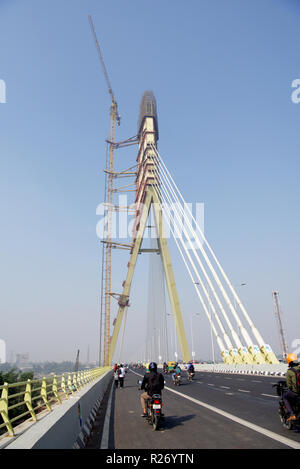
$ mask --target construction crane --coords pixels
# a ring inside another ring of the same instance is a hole
[[[74,372],[78,372],[79,366],[79,356],[80,350],[78,350],[77,353],[75,364],[74,368]]]
[[[285,360],[288,354],[288,349],[283,326],[282,319],[282,313],[279,300],[279,293],[275,291],[272,292],[275,308],[275,315],[277,323],[279,334],[280,343],[282,352],[283,359]]]
[[[94,38],[98,54],[105,78],[109,93],[111,97],[110,118],[110,137],[108,142],[108,151],[106,157],[105,182],[105,205],[107,212],[106,238],[102,248],[102,269],[101,292],[100,331],[99,365],[103,364],[105,366],[109,365],[111,334],[110,328],[111,326],[111,271],[112,237],[112,217],[113,205],[114,183],[114,160],[115,138],[115,131],[116,123],[120,126],[120,118],[117,105],[102,54],[95,30],[91,15],[87,15]],[[102,355],[102,347],[103,349],[103,358]]]

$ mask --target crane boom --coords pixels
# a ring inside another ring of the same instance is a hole
[[[275,310],[275,316],[277,321],[279,336],[283,359],[284,358],[285,360],[288,354],[288,348],[285,336],[285,334],[282,322],[281,311],[279,300],[279,293],[275,291],[273,291],[273,295]]]
[[[74,370],[76,372],[78,372],[79,368],[79,357],[80,349],[79,351],[78,349],[75,363]]]
[[[117,105],[112,88],[109,78],[108,74],[104,61],[101,51],[99,43],[97,37],[93,22],[91,15],[88,15],[88,17],[90,25],[94,38],[98,54],[102,67],[107,85],[108,87],[108,91],[111,96],[112,102],[112,104],[115,104],[116,115],[115,117],[117,121],[118,125],[120,125],[120,117],[117,110]]]

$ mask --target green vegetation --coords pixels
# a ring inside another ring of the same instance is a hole
[[[5,383],[12,384],[12,383],[25,382],[29,379],[33,379],[34,374],[32,371],[26,372],[22,372],[15,368],[11,368],[8,372],[0,371],[0,386]],[[11,419],[27,411],[26,405],[25,404],[13,409],[9,410],[9,418]],[[11,395],[19,393],[25,391],[26,384],[23,386],[19,386],[15,388],[10,388],[9,394]],[[11,406],[23,401],[25,396],[18,396],[10,399],[8,404]],[[0,429],[0,434],[5,433],[7,429],[4,428]],[[0,425],[4,421],[0,415]]]
[[[74,363],[69,361],[58,363],[54,362],[34,363],[30,363],[26,364],[26,369],[21,370],[7,363],[5,364],[0,364],[0,387],[5,383],[11,384],[24,382],[25,384],[29,378],[30,380],[39,379],[52,375],[61,375],[65,373],[70,373],[74,372]],[[28,410],[26,404],[21,405],[9,410],[9,418],[12,419],[22,414]],[[24,393],[26,386],[26,384],[23,385],[9,388],[9,397],[15,394]],[[9,399],[9,406],[13,406],[24,401],[24,394]],[[32,397],[39,396],[40,390],[32,391]],[[18,424],[29,417],[27,415],[26,417],[22,417],[18,420]],[[0,429],[0,435],[6,432],[6,427]],[[79,364],[79,371],[84,369],[85,365]],[[0,425],[4,422],[0,414]],[[1,389],[0,391],[0,398],[1,396]]]

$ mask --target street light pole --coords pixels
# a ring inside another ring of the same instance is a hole
[[[194,314],[191,314],[190,319],[191,338],[192,348],[192,356],[193,362],[195,357],[194,342],[193,325],[193,315]],[[195,313],[194,315],[199,317],[200,313]]]
[[[190,318],[190,322],[191,338],[192,348],[192,352],[191,352],[193,360],[194,360],[195,353],[194,349],[194,345],[193,330],[193,326],[192,321],[193,315],[191,315]]]
[[[209,304],[210,321],[210,325],[211,339],[212,352],[212,356],[213,364],[215,364],[215,359],[214,344],[213,339],[212,322],[212,314],[211,309]]]
[[[170,334],[170,346],[171,351],[169,356],[169,350],[168,348],[167,355],[169,361],[172,357],[173,359],[173,341],[172,326],[170,329],[168,323],[166,320],[167,327],[167,348],[168,346],[168,339]],[[166,313],[167,320],[168,318],[173,316],[169,313]],[[170,333],[169,335],[168,333],[169,331]],[[175,350],[175,346],[174,344],[174,348]]]
[[[245,286],[248,284],[244,283],[241,283],[237,285],[233,285],[237,288],[238,287]],[[237,305],[235,297],[233,298],[234,300],[234,308],[237,313]],[[239,327],[238,326],[237,324],[237,333],[240,340],[241,340],[240,331]]]

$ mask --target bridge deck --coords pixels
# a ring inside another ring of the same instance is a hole
[[[282,429],[277,414],[277,400],[269,397],[259,398],[245,388],[258,390],[263,397],[262,391],[268,391],[271,386],[270,379],[261,384],[253,383],[253,377],[244,377],[247,384],[243,385],[245,389],[241,389],[240,377],[230,377],[233,381],[226,381],[226,375],[218,375],[212,376],[207,373],[196,373],[196,378],[194,382],[189,384],[184,377],[181,387],[174,387],[170,376],[166,376],[166,388],[163,393],[165,421],[161,429],[155,432],[149,424],[142,418],[137,381],[144,374],[143,370],[130,371],[126,375],[124,387],[112,391],[112,402],[108,444],[108,449],[230,449],[263,448],[267,449],[282,448],[287,448],[285,439],[292,438],[299,443],[299,436]],[[232,419],[215,411],[216,408],[234,417],[238,416],[250,424],[263,425],[264,432],[260,432],[247,425],[243,425]],[[268,437],[268,426],[278,437]],[[214,406],[211,410],[200,404],[207,403]],[[236,382],[235,387],[229,389],[228,382],[232,384],[234,380]],[[195,402],[188,399],[184,396],[194,398]]]

